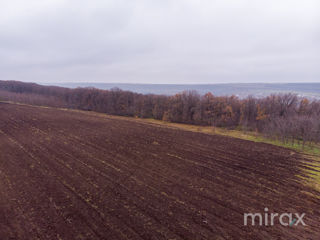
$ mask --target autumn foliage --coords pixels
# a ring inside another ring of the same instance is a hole
[[[303,144],[320,141],[320,102],[316,100],[312,101],[304,98],[300,98],[294,94],[276,94],[261,98],[257,98],[250,96],[244,99],[240,99],[235,96],[216,96],[212,93],[208,93],[204,95],[200,95],[195,91],[187,91],[171,96],[149,94],[145,95],[121,90],[117,88],[109,90],[103,90],[92,88],[80,88],[72,89],[50,86],[44,86],[36,84],[13,81],[0,81],[0,100],[7,100],[37,105],[78,109],[98,112],[116,115],[129,116],[143,118],[151,118],[173,122],[241,129],[247,131],[257,131],[263,133],[269,137],[280,139],[284,142],[299,143]]]

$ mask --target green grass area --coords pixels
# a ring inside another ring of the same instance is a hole
[[[318,165],[313,167],[314,170],[307,171],[307,173],[311,176],[311,180],[306,180],[306,183],[312,187],[320,192],[320,164],[318,161]],[[320,196],[317,197],[320,199]]]

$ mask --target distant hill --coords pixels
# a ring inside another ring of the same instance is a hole
[[[224,95],[235,95],[242,98],[251,95],[257,97],[261,97],[269,95],[273,93],[282,93],[289,92],[296,93],[301,96],[320,99],[320,82],[318,83],[287,83],[283,84],[271,83],[250,83],[228,84],[164,84],[135,84],[113,83],[50,83],[50,85],[54,85],[71,88],[82,87],[92,87],[102,89],[106,89],[119,88],[123,90],[128,90],[134,92],[146,94],[159,94],[172,95],[185,90],[195,90],[202,94],[209,92],[219,96]]]

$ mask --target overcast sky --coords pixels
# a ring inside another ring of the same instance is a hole
[[[134,83],[210,83],[233,82],[320,82],[320,0],[160,0],[48,0],[0,0],[0,79],[11,79],[38,82],[111,82]]]

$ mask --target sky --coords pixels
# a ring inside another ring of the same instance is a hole
[[[0,80],[16,80],[41,83],[56,82],[157,83],[195,84],[200,83],[279,82],[320,82],[320,0],[159,0],[29,0],[0,0]]]

